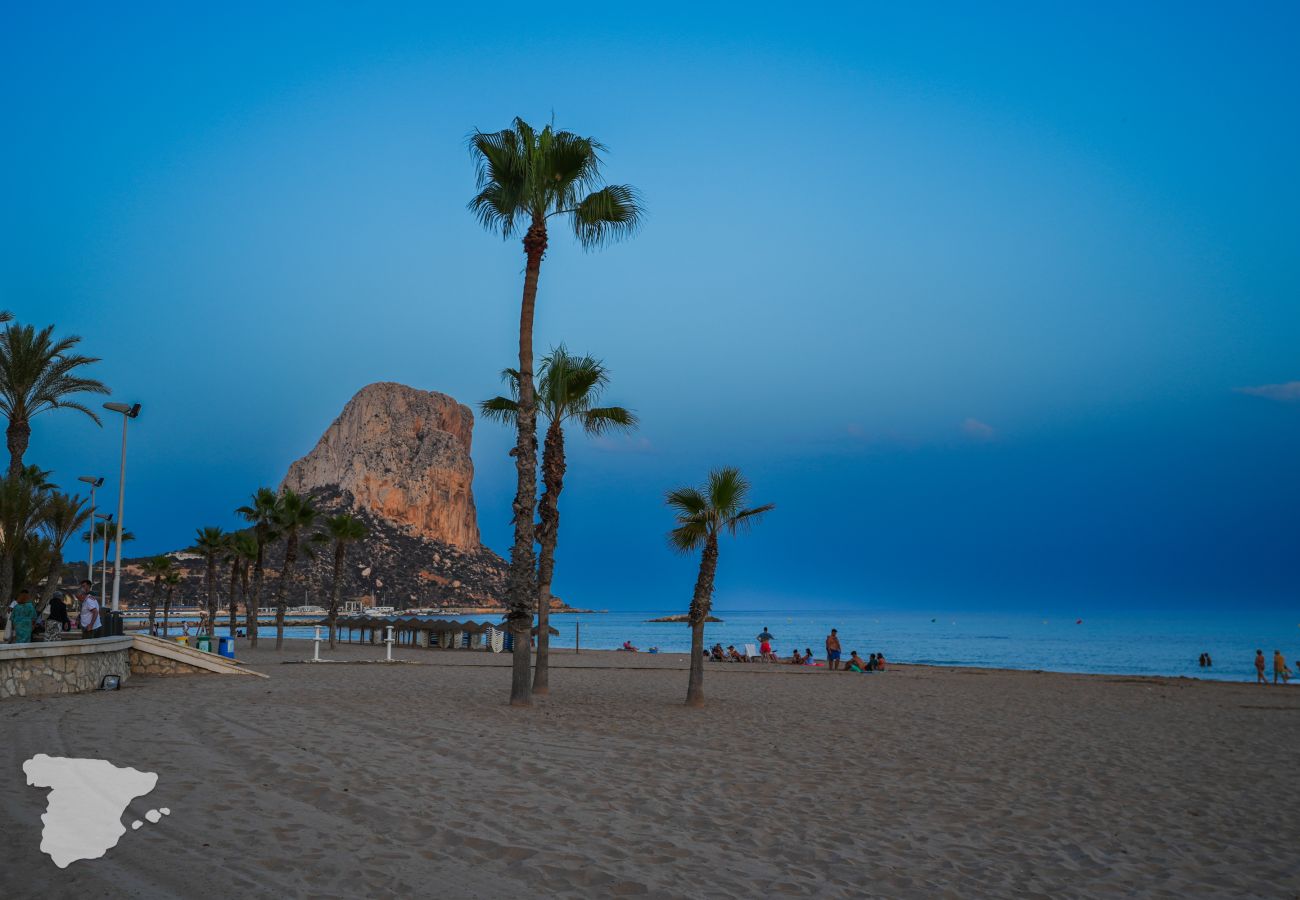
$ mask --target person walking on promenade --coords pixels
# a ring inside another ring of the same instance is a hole
[[[98,600],[91,592],[91,582],[84,579],[80,584],[77,596],[79,603],[78,621],[82,631],[82,639],[90,639],[96,637],[100,624],[100,608]]]
[[[841,646],[836,629],[832,628],[826,639],[825,644],[829,669],[834,671],[839,669],[841,654]]]

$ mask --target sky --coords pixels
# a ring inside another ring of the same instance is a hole
[[[589,254],[557,231],[541,274],[536,341],[602,357],[613,374],[607,400],[635,409],[644,424],[632,437],[572,441],[555,591],[577,606],[618,609],[686,609],[697,563],[666,548],[665,489],[701,481],[713,466],[739,465],[774,512],[751,533],[723,543],[716,608],[1296,610],[1300,605],[1300,180],[1300,14],[1294,4],[951,4],[595,7],[570,17],[528,5],[448,10],[429,4],[48,5],[9,5],[0,28],[0,82],[6,138],[0,145],[0,304],[24,321],[79,335],[115,399],[144,404],[127,453],[126,523],[137,555],[183,547],[200,525],[236,526],[232,511],[260,484],[276,484],[362,385],[384,379],[447,393],[470,405],[499,392],[498,374],[514,353],[523,261],[519,245],[484,232],[465,207],[475,188],[466,134],[505,127],[517,115],[599,138],[609,180],[639,187],[648,213],[635,239]],[[120,428],[65,411],[37,418],[29,455],[70,489],[79,474],[117,475]],[[476,499],[485,543],[505,553],[513,471],[503,426],[475,424]]]

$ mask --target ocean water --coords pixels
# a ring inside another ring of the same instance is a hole
[[[1263,649],[1270,668],[1274,649],[1281,649],[1293,670],[1300,673],[1300,611],[1287,613],[1228,615],[1187,614],[1113,615],[1085,618],[1000,614],[961,614],[822,611],[714,611],[724,622],[705,625],[706,646],[753,643],[765,627],[775,635],[774,647],[784,658],[795,648],[811,648],[819,658],[824,658],[824,640],[830,628],[837,627],[845,655],[855,649],[865,658],[870,652],[883,652],[889,661],[940,665],[988,667],[1086,673],[1181,676],[1232,681],[1254,681],[1254,650]],[[627,639],[643,651],[656,646],[663,652],[687,652],[691,643],[688,625],[645,621],[671,612],[653,611],[553,615],[551,621],[561,634],[552,638],[553,646],[572,648],[580,630],[581,648],[616,649]],[[288,627],[290,637],[311,638],[311,628]],[[1207,670],[1197,665],[1200,653],[1209,652],[1215,665]]]

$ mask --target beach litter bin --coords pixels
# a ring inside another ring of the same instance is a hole
[[[196,649],[205,652],[212,652],[211,639],[210,635],[200,635],[197,640]]]
[[[219,637],[219,647],[218,654],[223,657],[231,659],[235,659],[234,645],[234,641],[231,637],[225,636]]]

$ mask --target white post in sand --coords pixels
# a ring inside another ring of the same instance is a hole
[[[393,636],[394,632],[394,627],[390,625],[386,627],[387,638],[386,636],[387,652],[387,662],[392,662],[392,648],[394,640]]]
[[[314,655],[313,662],[320,662],[319,652],[321,640],[321,627],[317,624],[314,631]]]

